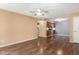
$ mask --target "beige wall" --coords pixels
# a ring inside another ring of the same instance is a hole
[[[0,10],[0,46],[4,45],[2,46],[4,46],[8,44],[16,43],[17,42],[31,40],[32,39],[36,39],[37,37],[37,27],[36,29],[37,24],[37,20],[34,18],[27,16],[22,15],[15,13],[2,10]]]
[[[47,37],[47,21],[43,20],[38,21],[39,23],[39,36],[42,37]]]

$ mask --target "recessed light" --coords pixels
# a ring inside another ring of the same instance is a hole
[[[67,20],[67,18],[58,18],[54,20],[57,21],[59,22]]]

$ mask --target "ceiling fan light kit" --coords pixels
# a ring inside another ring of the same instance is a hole
[[[48,11],[45,11],[40,8],[37,8],[36,11],[30,11],[33,12],[35,16],[45,16],[46,13],[48,13]]]

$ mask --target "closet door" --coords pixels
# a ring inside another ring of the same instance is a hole
[[[75,43],[79,43],[79,16],[77,16],[72,19],[74,19],[73,22],[73,40]]]

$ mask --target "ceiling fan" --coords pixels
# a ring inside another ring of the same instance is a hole
[[[38,8],[34,11],[30,11],[30,13],[32,13],[36,16],[43,16],[47,13],[49,12],[47,11],[46,11],[40,8]]]

